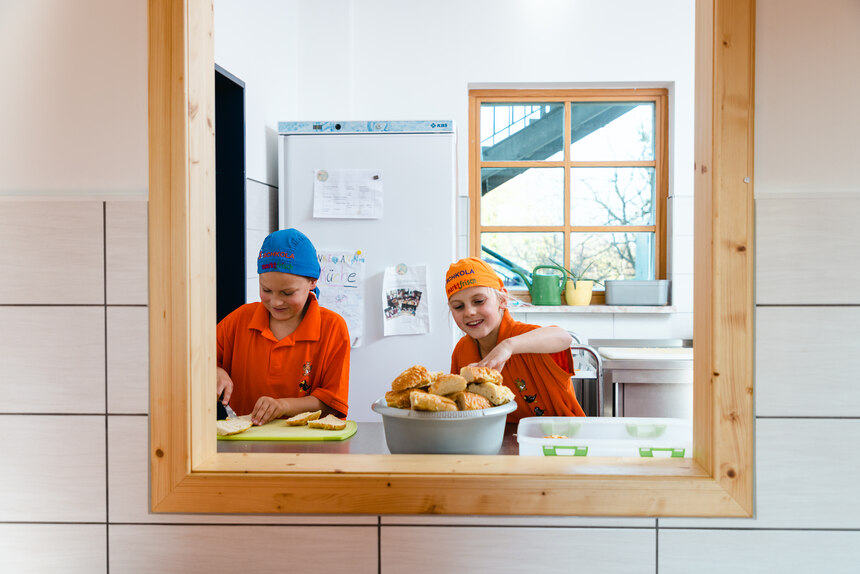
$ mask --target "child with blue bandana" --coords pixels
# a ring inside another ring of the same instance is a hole
[[[254,424],[262,425],[276,418],[292,416],[303,412],[322,410],[322,416],[330,414],[343,418],[347,413],[350,341],[345,320],[335,312],[319,306],[317,281],[321,272],[315,248],[309,239],[296,229],[284,229],[270,234],[264,241],[257,260],[261,301],[240,306],[217,325],[217,394],[225,405],[229,403],[238,415],[250,414]]]

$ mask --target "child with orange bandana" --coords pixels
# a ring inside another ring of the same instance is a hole
[[[250,414],[253,424],[262,425],[276,418],[317,410],[340,417],[347,416],[350,341],[345,320],[335,312],[319,306],[317,282],[321,271],[315,248],[305,235],[293,228],[271,233],[264,241],[257,261],[261,301],[242,305],[217,324],[217,393],[224,405],[229,403],[238,415]]]
[[[538,416],[585,416],[572,388],[571,377],[574,373],[570,346],[572,339],[568,332],[556,326],[542,327],[515,321],[507,310],[508,294],[501,280],[488,264],[477,258],[469,257],[450,265],[446,278],[446,291],[449,307],[456,324],[465,334],[456,345],[452,354],[451,373],[459,373],[462,367],[472,365],[485,366],[501,371],[506,386],[515,393],[518,408],[508,416],[508,422],[516,422],[525,417]]]

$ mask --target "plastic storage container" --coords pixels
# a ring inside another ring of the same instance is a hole
[[[605,280],[605,300],[607,305],[640,305],[659,306],[668,304],[669,280]]]
[[[690,457],[692,453],[692,424],[682,419],[625,417],[609,418],[561,417],[528,417],[520,420],[517,430],[517,438],[520,456],[603,456],[626,457]]]
[[[497,454],[503,443],[507,414],[516,410],[516,401],[490,408],[470,411],[430,412],[388,407],[383,397],[372,404],[372,410],[382,415],[387,447],[392,454]]]

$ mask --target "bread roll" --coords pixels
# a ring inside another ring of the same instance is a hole
[[[503,378],[500,372],[494,369],[488,367],[469,366],[465,367],[462,367],[460,373],[465,379],[467,383],[491,383],[499,385],[503,384]]]
[[[410,393],[411,409],[418,410],[435,412],[448,411],[458,411],[457,406],[455,402],[449,398],[421,391],[414,391]]]
[[[308,421],[319,419],[321,415],[321,409],[316,411],[310,411],[301,413],[289,418],[284,421],[287,426],[303,426],[308,423]]]
[[[246,418],[243,417],[239,418],[229,418],[216,421],[217,436],[227,436],[237,434],[251,428],[252,424],[250,417]]]
[[[415,389],[403,389],[405,390],[391,391],[386,392],[384,397],[386,401],[387,406],[395,408],[410,409],[411,405],[409,395]]]
[[[423,366],[417,365],[409,368],[404,371],[394,379],[390,389],[395,391],[400,390],[423,387],[428,386],[431,382],[431,373]]]
[[[346,428],[346,421],[340,419],[330,414],[325,417],[317,420],[312,420],[307,423],[308,427],[311,428],[329,430],[342,430]]]
[[[465,391],[467,383],[465,379],[459,375],[447,374],[443,374],[436,379],[428,388],[428,392],[438,395],[446,395],[461,391]]]
[[[450,398],[454,400],[457,406],[460,411],[485,409],[493,406],[487,398],[478,394],[466,391],[462,391],[453,394]]]
[[[484,383],[474,384],[467,385],[467,391],[478,394],[489,400],[493,405],[498,406],[513,401],[515,397],[513,392],[505,386],[491,383]]]

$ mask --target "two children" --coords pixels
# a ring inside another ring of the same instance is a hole
[[[239,414],[250,414],[254,424],[261,425],[277,418],[318,410],[343,418],[347,415],[350,343],[345,320],[333,311],[320,307],[317,300],[320,268],[314,246],[306,236],[294,228],[274,232],[265,239],[257,261],[261,301],[243,305],[223,319],[217,326],[217,394]],[[469,365],[489,366],[501,372],[505,383],[516,395],[517,410],[508,417],[510,423],[531,415],[584,416],[569,380],[573,372],[570,334],[557,326],[541,327],[514,321],[507,310],[508,295],[502,281],[489,265],[477,258],[465,258],[451,265],[446,276],[446,293],[453,318],[465,335],[456,345],[451,360],[452,374]]]

